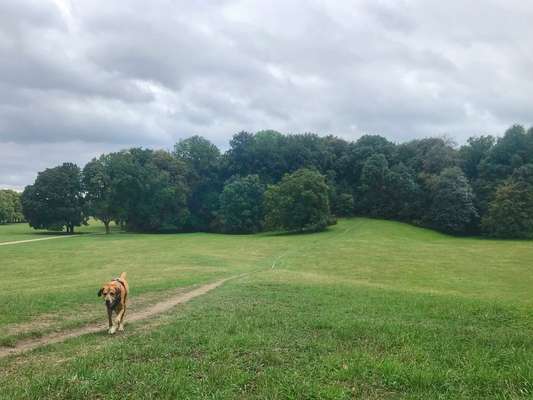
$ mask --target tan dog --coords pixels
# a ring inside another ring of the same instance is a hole
[[[114,334],[116,330],[123,331],[124,329],[124,317],[126,310],[126,302],[129,289],[126,277],[126,273],[122,272],[119,278],[116,278],[102,286],[102,287],[98,292],[98,296],[104,296],[104,298],[107,310],[109,326],[108,334]],[[114,310],[117,315],[114,325],[111,317]]]

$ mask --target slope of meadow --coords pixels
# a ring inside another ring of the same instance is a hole
[[[324,233],[302,235],[279,235],[267,234],[235,236],[207,234],[156,235],[124,234],[84,236],[0,247],[0,325],[3,343],[12,345],[28,335],[39,335],[43,329],[60,329],[100,318],[105,325],[104,310],[95,294],[100,283],[126,269],[133,295],[158,300],[177,288],[209,282],[219,278],[248,273],[207,294],[150,321],[130,324],[123,335],[92,334],[0,361],[0,398],[451,398],[530,398],[533,394],[533,266],[533,242],[523,241],[502,241],[451,237],[400,223],[363,219],[344,220]]]

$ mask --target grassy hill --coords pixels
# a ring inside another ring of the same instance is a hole
[[[533,394],[533,243],[529,241],[501,241],[470,238],[456,238],[399,223],[366,219],[344,220],[324,233],[302,235],[223,235],[207,234],[149,235],[137,234],[89,235],[0,247],[0,344],[13,345],[25,338],[98,321],[105,325],[105,311],[95,294],[100,284],[124,270],[128,272],[132,294],[149,305],[182,288],[246,273],[207,294],[150,321],[128,325],[123,335],[92,334],[0,361],[0,398],[422,398],[531,398]],[[0,226],[0,242],[6,233]]]

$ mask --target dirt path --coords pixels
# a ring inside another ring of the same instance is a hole
[[[38,241],[51,240],[53,239],[68,238],[86,236],[91,235],[95,235],[92,233],[87,233],[89,234],[77,235],[72,235],[52,236],[43,238],[31,239],[15,241],[4,242],[0,242],[0,246],[11,245],[33,242]]]
[[[0,347],[0,358],[13,354],[17,354],[37,348],[45,345],[57,343],[87,334],[103,331],[108,328],[102,324],[90,325],[65,332],[58,332],[34,339],[23,340],[14,347],[10,348]],[[167,311],[179,304],[185,303],[218,287],[230,279],[237,278],[235,276],[204,285],[185,293],[171,297],[148,308],[135,313],[126,315],[125,324],[146,319],[150,317]]]

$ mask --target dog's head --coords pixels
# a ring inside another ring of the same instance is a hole
[[[98,297],[103,296],[107,307],[114,307],[120,300],[121,290],[113,283],[108,283],[103,286],[98,292]]]

